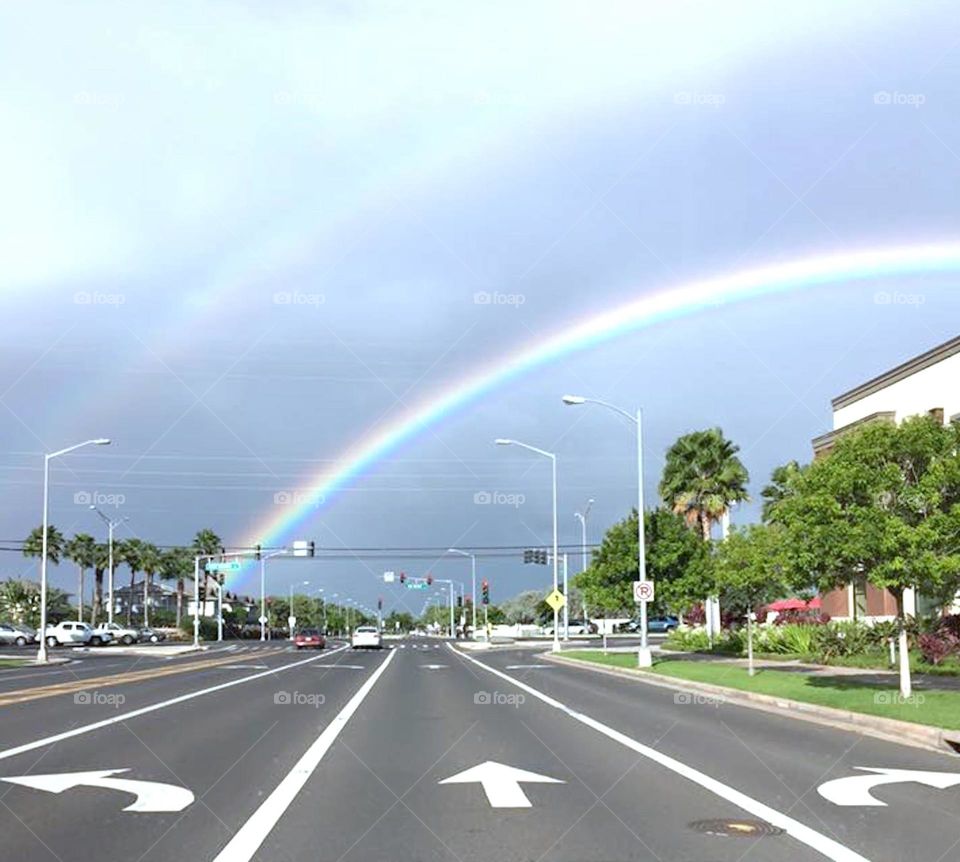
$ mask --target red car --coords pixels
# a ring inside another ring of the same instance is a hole
[[[298,650],[302,648],[311,648],[321,649],[325,648],[325,638],[317,629],[303,629],[296,634],[294,640],[295,645]]]

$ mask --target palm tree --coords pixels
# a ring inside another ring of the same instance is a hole
[[[196,556],[209,556],[219,554],[223,552],[223,548],[222,541],[218,535],[209,528],[203,528],[196,535],[191,549]],[[208,575],[205,569],[203,571],[203,591],[205,597],[208,589]],[[198,607],[197,611],[199,614],[200,610]]]
[[[141,550],[140,565],[145,577],[144,584],[144,594],[143,623],[145,627],[149,625],[148,605],[153,576],[160,570],[162,559],[161,553],[158,547],[151,543],[145,543]]]
[[[795,459],[785,464],[777,467],[772,471],[770,484],[764,487],[760,494],[764,500],[762,508],[762,519],[765,523],[776,520],[776,511],[778,504],[794,493],[794,483],[803,470]]]
[[[142,566],[141,562],[145,544],[140,538],[131,538],[114,544],[114,558],[115,564],[119,560],[127,565],[130,571],[130,584],[128,600],[126,606],[126,623],[128,627],[132,624],[132,610],[136,573],[141,570]]]
[[[64,547],[64,536],[54,525],[47,525],[47,559],[55,565],[59,563]],[[40,526],[32,530],[28,537],[24,540],[22,553],[25,557],[38,558],[42,556],[43,528]]]
[[[683,516],[690,527],[696,527],[706,541],[710,539],[712,525],[721,519],[733,503],[747,500],[748,471],[736,455],[740,448],[725,438],[720,427],[688,434],[678,439],[668,450],[659,492],[665,503],[675,512]]]
[[[166,550],[162,555],[161,560],[160,577],[164,580],[175,580],[177,593],[176,608],[176,625],[179,630],[181,622],[185,580],[193,575],[193,555],[190,549],[182,547],[177,547]]]
[[[83,621],[84,572],[95,565],[97,543],[93,537],[85,533],[81,533],[76,535],[65,544],[63,551],[64,556],[74,562],[78,568],[77,618],[79,622]]]
[[[91,625],[96,625],[103,608],[103,586],[104,574],[109,566],[109,546],[105,543],[96,543],[94,551],[94,557],[92,565],[94,569],[95,581],[95,587],[91,615]]]

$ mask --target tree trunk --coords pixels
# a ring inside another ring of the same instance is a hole
[[[130,586],[126,611],[126,625],[129,627],[132,623],[132,612],[135,583],[136,570],[131,567]]]
[[[144,589],[143,626],[147,627],[149,626],[148,605],[150,591],[150,587],[152,578],[152,573],[145,572]]]
[[[178,577],[176,588],[176,627],[179,630],[181,624],[182,608],[184,593],[184,586],[185,586],[183,577]]]
[[[77,605],[77,621],[83,623],[83,600],[84,578],[84,570],[83,566],[78,565],[78,582]]]
[[[95,586],[91,617],[91,625],[96,626],[102,611],[103,583],[104,569],[95,566]]]
[[[903,590],[892,592],[896,600],[899,630],[898,635],[899,661],[899,671],[900,693],[902,698],[910,698],[912,693],[912,684],[909,660],[908,642],[903,604]]]

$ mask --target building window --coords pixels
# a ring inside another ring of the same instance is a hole
[[[853,619],[857,620],[867,615],[867,589],[865,577],[859,577],[853,581]]]

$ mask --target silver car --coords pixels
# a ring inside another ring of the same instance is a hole
[[[27,627],[4,623],[0,623],[0,644],[7,645],[25,646],[31,643],[35,640],[35,632]]]

